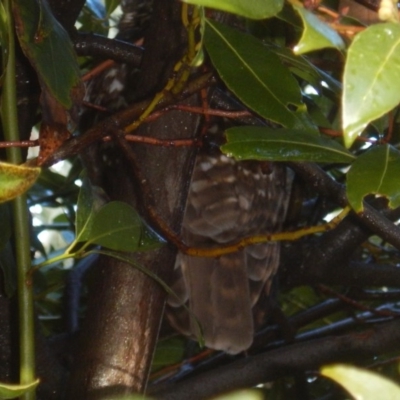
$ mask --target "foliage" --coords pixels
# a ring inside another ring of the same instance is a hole
[[[351,393],[354,398],[359,399],[372,400],[380,397],[384,395],[386,399],[397,399],[400,395],[400,387],[391,381],[372,372],[354,367],[342,365],[325,366],[321,371],[322,375],[330,378],[343,385],[349,393]]]
[[[398,284],[399,232],[393,221],[399,218],[400,196],[399,177],[399,57],[400,27],[396,12],[381,10],[380,15],[385,22],[364,26],[340,15],[341,9],[327,12],[325,4],[313,6],[306,2],[290,1],[184,0],[182,20],[187,38],[187,51],[175,64],[164,86],[151,98],[128,118],[130,106],[113,115],[104,126],[85,126],[85,112],[75,111],[82,106],[83,86],[81,75],[96,65],[95,56],[75,57],[71,37],[53,15],[47,1],[14,0],[12,14],[9,1],[2,1],[0,11],[0,34],[2,50],[2,116],[4,141],[13,142],[26,139],[7,136],[9,122],[23,125],[23,117],[6,111],[17,107],[20,99],[13,89],[5,74],[17,57],[10,36],[15,22],[18,41],[40,84],[41,96],[37,96],[29,131],[40,121],[40,160],[17,165],[15,157],[0,163],[0,202],[11,200],[28,190],[28,204],[34,219],[47,218],[25,230],[24,241],[14,237],[8,211],[2,208],[0,216],[2,225],[0,263],[3,272],[5,292],[10,295],[15,286],[14,260],[33,249],[32,268],[27,275],[18,270],[18,291],[23,311],[25,298],[34,294],[43,331],[50,337],[65,330],[62,325],[63,297],[69,269],[90,254],[103,254],[126,263],[151,277],[169,293],[174,293],[155,272],[145,269],[131,254],[157,251],[169,241],[176,245],[181,245],[162,223],[156,224],[157,233],[142,209],[118,200],[109,201],[103,189],[90,181],[76,155],[108,134],[118,142],[122,131],[129,134],[158,112],[167,114],[164,102],[177,106],[192,78],[201,75],[204,68],[219,78],[218,88],[238,100],[238,111],[247,115],[238,118],[230,108],[222,110],[233,121],[225,132],[226,142],[220,148],[223,153],[236,159],[286,163],[301,175],[305,162],[312,167],[312,173],[304,173],[300,185],[295,179],[287,237],[288,242],[292,241],[291,231],[322,223],[349,204],[355,212],[334,231],[287,245],[281,275],[281,306],[298,333],[292,338],[295,345],[303,340],[322,339],[327,332],[332,334],[346,326],[346,332],[353,332],[357,320],[384,324],[398,313]],[[355,396],[386,397],[399,389],[369,373],[350,367],[324,367],[322,375],[334,379]],[[102,2],[87,1],[78,19],[80,32],[95,30],[106,37],[115,27],[120,0]],[[185,340],[176,338],[160,340],[154,363],[154,379],[169,379],[163,368],[183,360]],[[297,386],[287,372],[296,369],[292,366],[282,373],[274,383],[263,391],[271,398],[290,398]],[[348,282],[339,276],[360,265],[367,271],[381,264],[397,279],[383,277],[357,282],[358,276]],[[21,385],[0,385],[0,398],[12,398],[24,393],[25,399],[33,398],[32,389],[38,383],[21,375]],[[400,350],[384,347],[381,354],[360,353],[366,365],[379,355],[384,366],[379,370],[393,376],[391,356]],[[316,377],[306,382],[313,396],[335,390],[327,380]],[[215,11],[204,12],[204,6],[235,14],[234,23],[220,23]],[[275,340],[272,346],[281,348],[287,344],[278,341],[280,328],[272,329],[269,339],[253,351],[265,351],[266,343]],[[68,171],[49,170],[49,164],[59,158],[67,159]],[[305,312],[323,305],[328,307],[318,318],[309,319]],[[338,297],[334,311],[325,302],[326,294]],[[90,144],[84,140],[95,130],[101,131]],[[43,237],[51,232],[58,239],[45,244]],[[321,283],[332,285],[333,289],[320,286],[315,291],[309,286]],[[261,398],[258,391],[246,393],[248,399]],[[19,207],[12,219],[19,221],[23,212]],[[220,399],[245,398],[243,392]],[[25,339],[33,341],[33,330],[28,328]],[[347,311],[352,306],[356,318]],[[180,371],[183,377],[192,371]],[[115,133],[110,126],[119,126]],[[131,98],[135,99],[133,84]]]

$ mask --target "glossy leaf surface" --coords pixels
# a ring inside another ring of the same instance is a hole
[[[346,389],[355,399],[370,400],[382,399],[389,400],[400,399],[400,387],[388,379],[373,372],[350,366],[337,364],[337,365],[323,367],[321,370],[322,375],[335,381]]]
[[[363,211],[363,198],[369,194],[377,194],[385,196],[389,199],[389,205],[393,208],[400,206],[400,185],[399,181],[400,173],[400,152],[394,148],[388,145],[374,147],[357,158],[347,175],[347,196],[350,204],[357,213]]]
[[[351,163],[355,158],[352,154],[339,144],[331,139],[304,131],[297,131],[285,129],[274,129],[259,127],[234,127],[226,131],[227,144],[221,146],[221,150],[225,153],[238,159],[243,160],[249,159],[279,161],[301,161],[324,162]]]
[[[384,23],[371,26],[358,34],[349,47],[347,61],[345,66],[343,82],[344,87],[343,94],[343,126],[345,143],[347,147],[351,146],[356,138],[370,122],[380,117],[395,107],[400,101],[400,24],[394,23]]]
[[[263,117],[281,124],[287,127],[309,128],[301,102],[301,94],[298,84],[290,72],[281,62],[278,56],[271,51],[260,41],[252,36],[238,31],[213,21],[206,20],[205,43],[206,48],[220,76],[232,92],[245,104]],[[289,105],[298,108],[298,113],[289,109]]]
[[[17,33],[22,49],[38,74],[41,82],[54,98],[67,109],[71,108],[73,104],[73,97],[80,96],[81,87],[80,74],[72,44],[67,33],[54,17],[49,8],[47,2],[34,0],[13,0],[14,5],[13,9]]]
[[[304,28],[301,38],[298,44],[295,46],[294,51],[297,54],[303,54],[312,51],[319,50],[325,48],[332,48],[343,49],[345,45],[343,40],[337,32],[322,21],[314,14],[301,6],[293,5],[294,9],[298,12],[302,20]]]

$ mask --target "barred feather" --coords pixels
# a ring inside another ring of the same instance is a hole
[[[254,333],[254,325],[252,309],[263,291],[268,295],[279,264],[280,243],[269,243],[250,246],[236,253],[213,259],[194,257],[179,254],[175,267],[175,280],[172,289],[179,295],[179,300],[170,296],[168,315],[173,326],[184,334],[199,338],[198,325],[181,306],[186,302],[201,325],[206,346],[234,354],[245,350],[252,344]],[[277,164],[250,162],[238,162],[221,154],[215,155],[200,154],[196,161],[183,223],[182,235],[185,243],[191,246],[213,246],[234,241],[246,236],[280,231],[286,212],[288,197],[288,181],[285,168]]]

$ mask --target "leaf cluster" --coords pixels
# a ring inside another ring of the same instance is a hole
[[[88,132],[76,110],[82,106],[83,96],[81,75],[92,68],[102,46],[94,47],[93,54],[75,57],[73,45],[78,52],[84,40],[82,32],[93,31],[104,36],[98,42],[110,44],[106,54],[120,61],[126,49],[140,58],[141,49],[105,37],[115,30],[120,1],[86,2],[79,17],[79,33],[69,34],[54,17],[46,1],[15,1],[13,16],[20,46],[35,73],[41,89],[40,104],[36,104],[37,120],[54,128],[52,132],[67,131],[73,137],[59,142],[39,137],[42,171],[32,161],[24,166],[4,163],[0,164],[0,201],[7,201],[31,188],[28,195],[31,212],[41,219],[46,212],[51,216],[32,228],[31,241],[34,256],[32,274],[37,304],[44,331],[51,336],[64,330],[61,318],[69,258],[74,258],[73,266],[89,254],[98,253],[129,263],[154,279],[171,293],[162,280],[131,257],[131,253],[152,251],[164,245],[169,232],[155,232],[138,210],[121,201],[109,201],[102,188],[91,183],[75,155],[86,150],[87,144],[99,141],[117,125],[119,131],[146,123],[147,114],[166,113],[176,100],[200,74],[204,65],[214,76],[212,84],[224,93],[224,99],[235,96],[237,110],[247,112],[247,118],[235,117],[231,107],[216,99],[216,111],[226,112],[233,121],[225,131],[225,143],[219,148],[223,153],[240,161],[249,160],[285,163],[296,172],[288,231],[319,224],[349,205],[353,211],[334,231],[288,244],[283,251],[280,278],[282,307],[296,331],[288,341],[317,340],[336,332],[353,333],[355,329],[365,329],[356,319],[379,325],[394,319],[398,311],[398,230],[394,222],[399,218],[400,194],[398,179],[400,170],[399,133],[399,59],[400,25],[390,12],[388,21],[368,26],[341,17],[338,9],[335,19],[325,12],[324,5],[313,8],[297,1],[263,0],[190,0],[193,19],[187,25],[188,51],[176,64],[165,88],[139,105],[130,105],[111,117],[89,128]],[[322,374],[337,380],[353,394],[371,395],[372,390],[395,392],[399,390],[362,372],[338,366],[332,369],[323,369]],[[5,228],[1,241],[0,265],[4,273],[6,293],[11,294],[15,284],[9,255],[13,246],[12,227],[6,210],[0,217]],[[180,361],[183,357],[185,341],[174,338],[160,341],[154,369]],[[286,350],[287,343],[281,340],[279,327],[274,325],[256,339],[252,355],[271,349]],[[276,382],[265,393],[273,398],[296,392],[299,382],[282,373],[265,377]],[[0,28],[3,68],[7,67],[10,17],[0,3]],[[68,174],[51,171],[47,168],[47,151],[52,161],[59,153],[72,162]],[[334,389],[323,378],[314,376],[307,382],[311,396]],[[0,386],[0,398],[10,398],[31,392],[36,382],[27,387]],[[62,244],[45,244],[43,238],[50,232],[58,232]],[[234,24],[218,23],[221,12],[235,13]],[[320,283],[331,285],[335,303],[326,301],[327,291]],[[399,348],[382,351],[385,362]],[[319,368],[318,361],[310,367],[299,356],[295,361],[310,368]],[[210,7],[220,11],[204,12],[202,7]],[[366,381],[374,387],[365,394]],[[258,398],[259,392],[249,394],[248,398]],[[154,383],[156,397],[163,398]],[[218,362],[211,357],[208,366]],[[215,393],[221,391],[216,383]]]

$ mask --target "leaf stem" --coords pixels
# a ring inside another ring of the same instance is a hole
[[[13,212],[17,270],[17,285],[19,309],[19,340],[20,362],[20,384],[29,384],[35,381],[34,311],[32,287],[27,278],[27,274],[30,268],[31,262],[29,232],[29,224],[26,195],[22,195],[13,200]],[[8,141],[18,141],[19,137],[17,111],[17,103],[15,78],[16,74],[15,69],[15,50],[14,27],[12,17],[11,4],[11,0],[5,0],[4,4],[8,21],[9,43],[9,55],[6,70],[1,101],[1,108],[2,122],[5,139]],[[21,150],[18,148],[9,148],[7,151],[7,157],[10,162],[16,164],[20,164],[22,160]],[[35,391],[31,390],[23,394],[19,399],[26,400],[33,400],[36,398]]]
[[[80,251],[78,252],[70,253],[66,250],[65,252],[57,256],[44,261],[39,264],[34,265],[29,271],[28,274],[28,280],[32,280],[32,276],[33,276],[35,272],[44,267],[71,258],[79,258],[83,257],[85,253]]]

